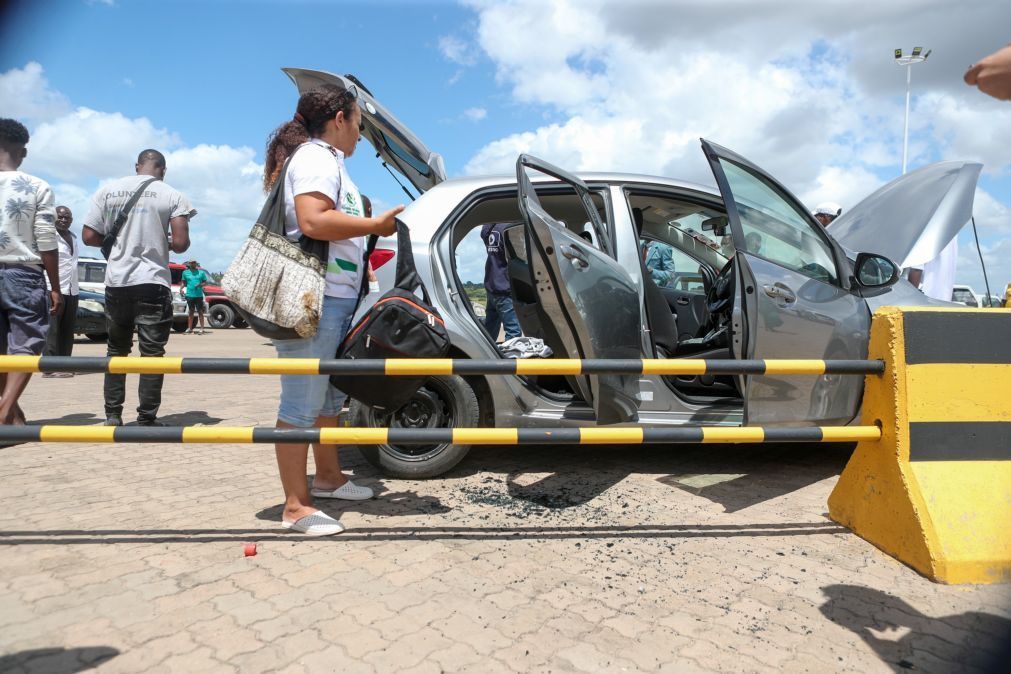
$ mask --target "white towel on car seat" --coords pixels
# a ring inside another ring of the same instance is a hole
[[[547,358],[551,356],[553,352],[544,342],[542,339],[522,336],[509,339],[504,342],[498,347],[503,356],[514,359],[527,358]]]

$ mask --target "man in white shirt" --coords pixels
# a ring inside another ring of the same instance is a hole
[[[46,341],[50,312],[58,312],[62,300],[60,293],[53,192],[47,182],[18,169],[27,155],[28,131],[19,121],[5,118],[0,120],[0,354],[19,355],[41,355]],[[0,373],[0,425],[24,425],[25,417],[17,402],[31,378],[28,372]],[[48,303],[46,297],[46,275],[53,288]]]
[[[65,206],[57,206],[56,211],[57,246],[59,261],[60,293],[63,301],[56,314],[51,315],[47,340],[44,356],[72,356],[79,291],[77,270],[78,262],[78,244],[76,235],[69,229],[74,219],[71,210]],[[74,373],[58,372],[46,372],[43,378],[55,378],[72,377]]]
[[[157,150],[149,149],[141,152],[135,165],[136,174],[109,183],[95,194],[88,214],[83,224],[82,237],[86,245],[100,247],[105,236],[111,233],[117,217],[136,192],[143,190],[119,232],[109,254],[105,276],[108,337],[107,356],[127,356],[131,351],[135,329],[141,356],[163,357],[170,332],[172,320],[171,274],[168,267],[169,251],[183,253],[189,248],[188,220],[196,214],[186,197],[163,181],[166,171],[165,156]],[[138,415],[138,426],[158,426],[157,413],[160,406],[163,375],[140,375]],[[125,374],[106,374],[104,386],[106,426],[121,426],[125,397]]]

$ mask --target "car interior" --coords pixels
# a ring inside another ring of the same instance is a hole
[[[672,195],[630,191],[626,197],[638,230],[646,315],[654,358],[732,358],[729,335],[730,315],[733,301],[732,259],[733,249],[723,210],[712,204],[693,203]],[[457,280],[466,292],[475,322],[484,327],[484,301],[483,274],[486,255],[480,233],[485,223],[515,222],[506,232],[505,244],[513,305],[524,336],[540,338],[553,348],[552,329],[541,325],[537,309],[537,297],[528,262],[524,228],[514,192],[492,196],[476,203],[454,224],[452,244],[455,254]],[[581,203],[570,188],[557,187],[538,189],[538,197],[546,211],[596,248],[607,252],[614,232],[598,232],[588,223]],[[705,376],[663,377],[668,386],[685,400],[698,403],[741,402],[734,378]],[[549,397],[573,397],[573,390],[565,376],[526,376],[526,381]],[[603,197],[597,192],[592,197],[606,228],[611,221]],[[502,334],[487,336],[493,342],[501,342]]]

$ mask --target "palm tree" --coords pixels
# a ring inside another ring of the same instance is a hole
[[[13,197],[8,199],[5,209],[7,216],[17,221],[20,221],[28,218],[30,212],[29,203],[26,199],[18,199]]]
[[[36,186],[32,181],[32,180],[25,176],[17,176],[12,182],[12,187],[16,192],[20,192],[27,195],[35,194],[36,190]]]

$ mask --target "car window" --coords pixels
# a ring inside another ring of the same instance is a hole
[[[809,277],[828,282],[836,282],[838,278],[831,247],[816,223],[811,222],[805,213],[756,174],[721,157],[720,162],[737,206],[747,252]]]
[[[78,262],[78,281],[90,283],[104,283],[105,277],[105,271],[106,265],[101,263]]]
[[[650,239],[640,239],[641,256],[647,271],[655,284],[659,287],[700,294],[704,293],[703,277],[700,263],[680,250],[666,243]]]
[[[516,226],[509,228],[506,232],[506,253],[508,259],[518,259],[525,263],[527,262],[527,255],[524,229],[521,223]]]
[[[388,134],[384,132],[380,132],[383,139],[390,150],[394,154],[409,165],[416,171],[423,176],[428,176],[432,169],[426,164],[420,161],[398,142]]]
[[[182,272],[185,270],[177,268],[170,267],[171,283],[173,285],[177,285],[181,284]]]

